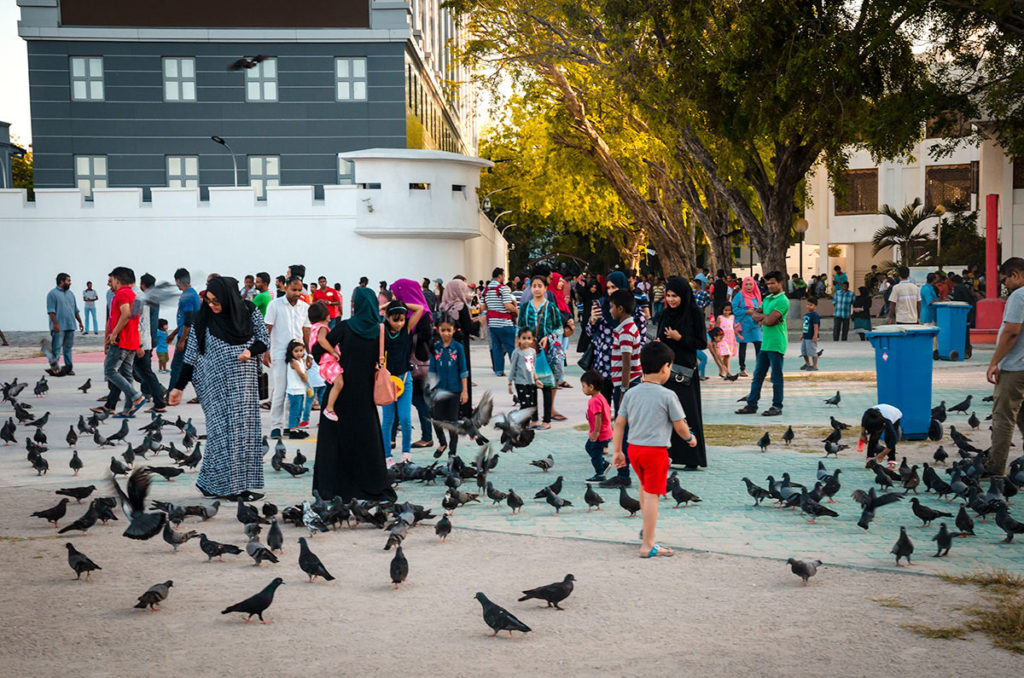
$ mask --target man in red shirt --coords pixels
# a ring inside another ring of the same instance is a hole
[[[314,303],[318,301],[323,301],[328,309],[329,326],[332,330],[340,320],[341,312],[341,296],[338,291],[328,286],[326,277],[321,275],[318,279],[319,288],[315,289],[312,296]]]
[[[108,285],[114,293],[105,334],[105,345],[104,377],[112,387],[121,391],[125,396],[125,410],[115,417],[127,418],[132,417],[145,403],[145,398],[135,389],[132,374],[135,356],[140,346],[138,315],[132,315],[132,308],[136,297],[131,287],[135,282],[135,276],[132,269],[125,267],[115,267],[108,276]],[[93,408],[94,412],[108,411],[103,407]]]

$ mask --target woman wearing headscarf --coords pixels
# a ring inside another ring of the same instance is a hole
[[[472,333],[473,325],[468,306],[469,289],[464,280],[455,277],[444,287],[438,309],[439,318],[448,317],[452,319],[456,329],[454,337],[465,349],[466,367],[469,373],[467,380],[467,402],[461,406],[461,416],[470,416],[473,408],[472,383],[472,369],[470,355],[470,341]]]
[[[592,369],[596,370],[606,379],[602,391],[608,401],[612,403],[613,386],[611,376],[612,333],[617,324],[611,316],[608,297],[618,289],[630,290],[628,278],[622,271],[614,271],[606,277],[605,287],[607,295],[600,300],[598,305],[592,307],[589,320],[585,330],[594,345]],[[634,309],[633,318],[642,341],[646,342],[647,320],[642,308],[638,303]]]
[[[183,370],[168,397],[168,403],[174,407],[180,403],[183,389],[191,380],[204,413],[207,437],[201,469],[195,484],[204,495],[228,497],[263,487],[263,467],[257,381],[259,356],[267,350],[270,340],[262,314],[253,304],[239,297],[237,279],[214,276],[208,281],[203,303],[196,315],[186,343]]]
[[[739,344],[739,376],[745,377],[749,376],[745,369],[747,349],[747,344],[753,344],[755,360],[760,351],[762,343],[762,331],[760,325],[754,321],[753,314],[762,302],[762,294],[757,282],[753,277],[748,276],[743,278],[740,290],[734,295],[732,303],[734,316],[740,324],[740,333],[743,339]]]
[[[420,449],[433,447],[433,434],[429,408],[424,397],[424,389],[426,385],[431,344],[433,316],[431,312],[422,287],[411,279],[399,279],[392,283],[391,290],[396,299],[407,305],[418,305],[424,307],[424,312],[416,326],[409,328],[413,341],[411,358],[412,366],[412,405],[417,411],[421,433],[420,438],[410,446],[415,449]]]
[[[677,379],[674,373],[664,385],[674,392],[682,405],[691,434],[696,438],[696,445],[691,447],[673,432],[669,451],[670,463],[691,470],[707,466],[706,449],[703,435],[702,416],[697,352],[707,348],[707,337],[703,314],[695,302],[690,284],[684,277],[672,276],[665,282],[665,306],[658,323],[657,338],[674,351],[674,364],[695,370],[688,385]]]
[[[580,314],[581,322],[589,317],[593,304],[599,301],[601,297],[599,281],[596,278],[592,277],[586,280],[580,293],[581,310]],[[586,332],[580,332],[577,347],[577,352],[582,353],[586,351],[591,342],[590,335]]]
[[[356,499],[391,501],[397,497],[388,480],[380,422],[374,399],[374,377],[379,357],[380,326],[377,295],[367,288],[362,286],[354,291],[353,312],[350,318],[339,323],[327,336],[328,342],[339,349],[345,382],[336,404],[337,422],[321,416],[319,427],[313,476],[313,488],[324,498],[339,496],[345,501]],[[318,362],[324,350],[318,344],[313,347],[313,359]]]

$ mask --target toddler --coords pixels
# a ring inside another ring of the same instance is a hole
[[[721,376],[725,378],[732,375],[729,369],[730,358],[737,355],[738,351],[737,340],[742,341],[742,335],[733,315],[731,304],[726,304],[723,308],[721,313],[716,320],[716,324],[723,334],[717,345],[717,351],[722,359],[726,374]]]
[[[161,373],[167,373],[168,358],[169,354],[168,349],[167,335],[168,321],[165,319],[158,319],[158,327],[155,344],[155,350],[157,354],[158,362],[158,371]]]
[[[311,352],[314,344],[319,344],[324,350],[318,365],[319,377],[326,383],[332,385],[326,405],[322,409],[323,415],[332,421],[337,421],[338,417],[334,410],[336,400],[344,385],[343,370],[339,363],[340,355],[339,350],[326,339],[330,330],[328,323],[328,308],[322,301],[314,302],[309,308],[308,315],[311,325],[310,329],[309,348]]]
[[[313,390],[310,386],[308,375],[305,368],[305,349],[301,341],[292,340],[286,350],[286,357],[289,365],[286,380],[286,391],[289,407],[289,429],[298,430],[301,420],[305,399],[313,397]]]
[[[518,330],[516,342],[516,348],[512,353],[508,375],[508,390],[510,394],[515,395],[520,409],[534,408],[534,412],[531,418],[531,425],[537,425],[538,420],[537,405],[537,396],[540,382],[535,373],[534,364],[536,357],[536,352],[533,346],[534,339],[532,329],[524,327]]]
[[[605,473],[611,463],[603,459],[612,436],[610,405],[602,393],[604,380],[601,374],[595,370],[589,370],[581,376],[582,390],[589,399],[586,414],[589,430],[588,438],[585,448],[590,457],[594,470],[594,475],[586,482],[600,482],[605,480]]]

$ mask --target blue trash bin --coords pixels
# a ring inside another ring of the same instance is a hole
[[[918,325],[887,325],[865,334],[875,350],[877,394],[878,402],[893,405],[903,412],[901,424],[904,439],[921,440],[927,438],[931,417],[931,403],[933,356],[933,338],[940,332],[937,328]]]
[[[965,302],[941,302],[933,304],[936,311],[936,320],[938,327],[937,348],[939,356],[942,360],[963,361],[966,356],[967,328],[967,319],[971,306]]]

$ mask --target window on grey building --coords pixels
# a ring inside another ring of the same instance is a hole
[[[355,183],[354,168],[354,162],[339,157],[338,162],[338,179],[337,183],[340,185],[351,185]]]
[[[107,186],[107,156],[88,156],[80,155],[75,157],[75,179],[76,185],[83,193],[87,200],[91,200],[93,188],[103,188]]]
[[[946,210],[954,211],[970,209],[971,204],[972,174],[970,164],[957,164],[952,165],[928,166],[925,171],[925,209],[930,210],[939,205],[944,206]]]
[[[876,167],[870,169],[850,170],[843,172],[836,182],[842,188],[835,194],[835,215],[875,214],[878,210],[878,171]]]
[[[199,186],[198,156],[167,156],[167,185],[170,187],[183,187],[194,188]]]
[[[276,58],[266,58],[252,68],[246,70],[246,99],[251,102],[266,101],[278,101]]]
[[[367,97],[367,80],[366,57],[356,58],[336,58],[336,97],[338,101],[365,101]]]
[[[104,97],[103,64],[102,57],[70,57],[71,86],[71,97],[73,101],[102,101]]]
[[[163,59],[164,101],[173,102],[183,101],[187,102],[196,101],[196,86],[195,59],[190,57],[168,57]]]
[[[261,200],[266,199],[266,186],[278,186],[280,182],[280,156],[249,156],[248,163],[250,185],[256,188],[257,198]]]

